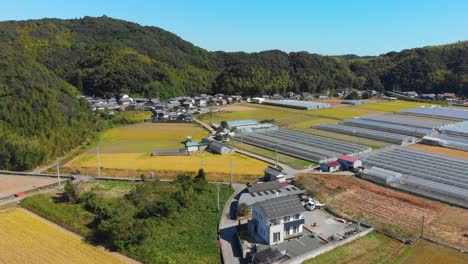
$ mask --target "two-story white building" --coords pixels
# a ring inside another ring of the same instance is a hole
[[[290,196],[283,196],[256,203],[252,207],[252,220],[249,221],[249,233],[253,239],[261,243],[265,243],[270,245],[280,243],[285,240],[301,236],[303,231],[304,218],[303,214],[305,210],[297,195],[292,195]]]

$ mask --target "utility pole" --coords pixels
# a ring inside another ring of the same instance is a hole
[[[56,164],[57,172],[58,184],[60,190],[61,188],[61,182],[60,175],[59,166],[59,162],[57,159]]]
[[[230,154],[230,186],[232,189],[233,181],[233,176],[232,161],[232,151]]]
[[[100,149],[98,146],[97,151],[97,157],[98,173],[98,177],[101,177],[100,164]]]
[[[220,189],[219,186],[220,186],[218,182],[217,184],[217,211],[221,210],[220,209],[220,205],[219,196]]]

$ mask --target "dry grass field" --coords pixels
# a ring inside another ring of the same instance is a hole
[[[460,150],[446,148],[442,147],[426,145],[422,144],[414,144],[409,146],[409,148],[410,148],[427,152],[431,152],[437,154],[438,154],[460,158],[468,159],[468,152]]]
[[[120,255],[108,252],[100,248],[95,247],[83,241],[77,236],[45,220],[22,209],[13,208],[0,211],[0,221],[2,226],[0,229],[0,263],[16,264],[17,263],[35,263],[39,264],[46,263],[66,264],[73,263],[132,263],[132,261]]]
[[[311,174],[305,174],[298,177],[298,182],[321,199],[328,205],[336,211],[351,218],[370,223],[378,230],[394,235],[404,240],[409,239],[414,241],[420,235],[421,229],[422,217],[425,216],[424,236],[468,250],[468,238],[463,236],[468,232],[468,210],[448,205],[427,199],[389,189],[352,176],[342,176]]]
[[[445,263],[461,264],[467,262],[467,257],[465,253],[439,245],[434,244],[424,240],[420,240],[417,244],[411,247],[403,244],[398,241],[377,233],[360,238],[352,242],[303,263],[306,264],[326,264],[330,263],[341,264],[359,264],[382,263],[424,264],[430,263],[447,264]]]
[[[49,178],[28,176],[0,175],[0,197],[16,194],[17,193],[52,184],[57,182],[57,179],[53,178]]]

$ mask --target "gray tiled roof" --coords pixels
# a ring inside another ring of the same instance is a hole
[[[262,191],[279,189],[282,187],[280,183],[277,181],[268,181],[270,182],[258,183],[252,184],[252,186],[248,188],[249,193],[253,193]]]
[[[286,216],[304,212],[305,211],[304,207],[300,201],[298,196],[294,195],[290,196],[287,196],[275,198],[265,201],[257,203],[255,206],[257,206],[264,212],[265,216],[269,219],[273,219],[280,218]]]
[[[272,175],[276,177],[277,176],[281,174],[282,174],[281,170],[276,169],[271,167],[267,167],[264,171],[266,173],[270,175]]]
[[[305,193],[305,191],[293,186],[289,186],[271,191],[267,193],[264,191],[260,193],[258,192],[252,193],[254,194],[248,193],[242,193],[239,199],[239,204],[245,203],[249,206],[250,206],[258,202],[264,201],[277,197],[285,196],[290,195],[299,195]]]

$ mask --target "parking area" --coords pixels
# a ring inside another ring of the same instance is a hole
[[[348,228],[352,225],[344,221],[340,221],[336,218],[330,214],[323,210],[316,210],[312,211],[306,211],[304,214],[304,221],[305,219],[304,227],[313,233],[318,234],[319,237],[326,239],[336,234],[342,234],[346,232]]]

